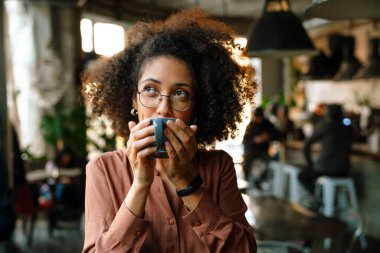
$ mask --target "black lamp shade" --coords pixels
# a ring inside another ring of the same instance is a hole
[[[306,74],[301,76],[302,81],[303,80],[325,80],[332,79],[332,78],[335,73],[336,72],[332,73],[331,62],[330,58],[327,56],[321,51],[317,55],[313,56],[310,60],[309,66],[309,70]]]
[[[303,54],[316,54],[317,52],[313,44],[307,34],[301,22],[296,15],[289,10],[269,11],[265,9],[263,14],[257,21],[251,29],[248,36],[247,49],[248,55],[252,57],[263,57],[268,56],[281,57],[298,55]],[[268,2],[276,2],[276,1],[267,1],[265,6],[268,6]],[[277,1],[281,2],[285,1]]]
[[[380,19],[380,0],[314,0],[312,4],[306,9],[305,14],[308,17],[322,18],[331,20],[342,19]]]
[[[370,40],[371,52],[370,56],[369,57],[369,61],[368,65],[360,69],[354,78],[362,79],[369,78],[380,78],[380,66],[379,45],[379,38],[374,38]]]
[[[355,46],[355,41],[354,37],[350,36],[346,36],[348,37],[344,37],[343,44],[343,60],[340,66],[340,67],[334,77],[335,82],[336,81],[340,81],[351,80],[357,72],[361,67],[362,66],[358,59],[356,58],[354,54]]]

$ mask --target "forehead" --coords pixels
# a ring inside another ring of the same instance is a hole
[[[178,58],[171,56],[160,56],[151,59],[142,66],[140,77],[138,83],[140,84],[148,79],[152,79],[156,80],[161,83],[173,84],[178,83],[185,83],[192,86],[193,80],[192,72],[186,63],[182,60]]]

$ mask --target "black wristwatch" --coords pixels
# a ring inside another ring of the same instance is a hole
[[[190,184],[190,185],[185,188],[178,190],[176,190],[177,195],[180,197],[188,196],[189,195],[197,191],[201,186],[203,182],[203,181],[199,174],[197,175],[196,175]]]

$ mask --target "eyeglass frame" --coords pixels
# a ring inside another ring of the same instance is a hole
[[[155,106],[151,107],[144,105],[141,100],[141,96],[140,94],[146,90],[144,89],[140,91],[137,90],[137,93],[139,97],[139,101],[141,104],[143,106],[147,108],[157,108],[159,104],[163,101],[162,97],[168,97],[170,102],[173,103],[171,99],[171,96],[175,93],[173,93],[170,95],[165,95],[161,94],[161,92],[157,90],[155,91],[159,93],[161,97],[160,97],[159,101]],[[183,110],[179,110],[174,108],[171,103],[171,106],[173,110],[182,112],[187,111],[190,107],[193,101],[192,97],[189,93],[190,102],[187,108]]]

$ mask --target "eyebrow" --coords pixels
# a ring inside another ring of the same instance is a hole
[[[140,82],[141,84],[146,82],[150,82],[148,81],[153,82],[159,84],[161,84],[161,82],[155,79],[151,78],[147,78]],[[194,87],[189,84],[181,82],[177,83],[176,82],[175,86],[186,86],[190,88],[192,88]]]

